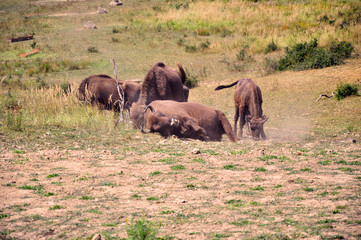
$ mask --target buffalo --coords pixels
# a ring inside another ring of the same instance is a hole
[[[234,96],[235,107],[234,124],[234,131],[237,136],[237,122],[240,118],[240,133],[239,137],[242,138],[243,129],[244,125],[249,123],[252,136],[254,140],[259,140],[261,135],[262,139],[266,141],[266,136],[263,127],[264,123],[269,119],[266,115],[263,115],[262,106],[263,101],[261,91],[254,81],[250,79],[241,79],[229,85],[221,85],[216,88],[215,91],[231,87],[236,85]]]
[[[157,62],[154,66],[153,65],[146,75],[143,82],[139,99],[137,102],[133,104],[130,112],[130,116],[133,126],[137,128],[142,128],[144,120],[144,107],[153,101],[158,100],[172,100],[180,102],[187,102],[188,100],[189,90],[184,84],[186,80],[186,75],[184,70],[182,66],[178,64],[179,72],[173,69],[161,62]]]
[[[80,85],[78,91],[78,98],[82,101],[89,100],[92,105],[97,104],[100,109],[115,110],[119,110],[119,106],[118,102],[120,101],[119,91],[122,95],[124,92],[124,109],[129,110],[133,102],[138,101],[140,93],[141,88],[141,84],[133,82],[127,81],[119,81],[119,84],[122,89],[117,90],[117,81],[109,76],[107,75],[91,75],[83,80]]]
[[[188,99],[188,95],[189,91],[187,87],[183,85],[186,80],[186,75],[184,70],[182,66],[178,64],[179,72],[173,69],[161,62],[158,62],[149,70],[143,82],[139,101],[146,105],[155,100],[173,100],[181,102],[186,102]]]
[[[174,135],[180,138],[188,138],[197,139],[205,141],[220,141],[224,132],[233,143],[237,140],[230,124],[224,113],[201,104],[188,102],[180,102],[169,100],[158,100],[150,103],[145,109],[144,119],[146,123],[146,128],[151,132],[157,132],[164,137],[168,137]]]

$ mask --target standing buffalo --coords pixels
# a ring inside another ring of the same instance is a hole
[[[147,106],[145,110],[144,118],[146,122],[146,128],[153,132],[158,132],[164,137],[175,135],[181,138],[191,138],[206,141],[220,141],[224,132],[232,142],[236,142],[236,137],[229,122],[224,113],[201,104],[186,102],[179,102],[168,100],[159,101],[154,101]]]
[[[237,136],[237,122],[240,117],[240,137],[242,138],[243,127],[247,121],[249,122],[252,136],[254,140],[259,140],[261,135],[262,139],[265,140],[266,136],[263,129],[263,124],[268,120],[267,116],[263,115],[262,106],[263,101],[261,92],[260,88],[256,85],[254,81],[250,79],[241,79],[229,85],[221,85],[216,88],[216,91],[236,85],[234,97],[235,104],[234,127],[234,131]]]
[[[189,91],[187,87],[183,85],[186,80],[186,75],[182,66],[178,64],[179,72],[167,66],[161,62],[157,62],[148,72],[143,82],[139,101],[146,105],[155,100],[173,100],[181,102],[186,102],[188,99],[188,93]]]
[[[90,100],[91,104],[97,104],[100,109],[105,109],[110,110],[112,109],[119,110],[118,102],[120,99],[117,87],[117,83],[116,80],[107,75],[91,75],[82,81],[79,87],[78,92],[78,97],[80,101]],[[129,110],[132,103],[137,101],[139,98],[141,87],[142,86],[138,83],[126,81],[119,81],[120,87],[121,87],[120,92],[124,92],[124,108]]]
[[[158,62],[149,70],[143,82],[139,99],[136,103],[133,104],[131,109],[130,116],[134,127],[139,128],[143,128],[144,118],[144,110],[145,106],[153,101],[158,100],[172,100],[180,102],[188,102],[189,89],[183,85],[186,80],[186,75],[184,70],[182,66],[178,64],[179,72],[167,66],[163,62]]]

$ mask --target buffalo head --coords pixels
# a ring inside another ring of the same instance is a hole
[[[267,139],[266,138],[266,137],[263,130],[263,125],[268,119],[269,118],[265,115],[259,118],[251,116],[252,115],[247,115],[246,117],[246,121],[249,122],[250,126],[251,133],[254,140],[260,140],[260,134],[263,140]]]
[[[146,128],[151,132],[156,132],[160,133],[161,136],[166,137],[172,136],[176,128],[180,127],[179,126],[179,120],[164,115],[163,113],[159,112],[155,112],[152,106],[148,105],[145,109],[145,113],[148,109],[150,109],[152,113],[147,117],[146,122]]]
[[[172,117],[168,115],[164,115],[163,113],[158,111],[154,111],[153,107],[149,104],[145,109],[145,113],[149,109],[151,110],[151,114],[146,117],[146,128],[151,132],[156,132],[160,133],[160,135],[164,137],[168,137],[172,135],[175,135],[181,138],[191,138],[198,139],[206,141],[210,139],[209,138],[205,130],[201,127],[192,119],[188,117]]]

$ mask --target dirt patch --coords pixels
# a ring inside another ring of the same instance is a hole
[[[95,12],[78,13],[64,13],[50,14],[46,16],[61,17],[72,16],[87,15],[92,15],[97,14],[96,10]]]
[[[330,237],[341,236],[347,239],[357,239],[361,233],[359,226],[361,219],[359,204],[361,149],[359,144],[338,141],[325,143],[316,142],[306,143],[289,143],[270,141],[256,143],[246,138],[243,143],[233,144],[228,142],[214,143],[205,143],[198,141],[182,141],[175,139],[164,140],[153,135],[147,135],[143,142],[155,142],[148,147],[132,145],[132,149],[124,145],[116,149],[90,147],[85,150],[86,145],[78,145],[79,150],[46,149],[38,152],[7,150],[0,155],[1,193],[0,197],[2,218],[0,222],[1,229],[9,236],[24,239],[35,239],[88,237],[96,233],[119,238],[126,237],[125,226],[132,219],[139,219],[144,212],[146,219],[157,222],[161,221],[160,235],[172,236],[178,239],[210,239],[220,237],[226,239],[237,239],[285,236],[292,238],[317,239],[321,237]],[[192,150],[196,147],[200,149],[201,154],[193,154]]]

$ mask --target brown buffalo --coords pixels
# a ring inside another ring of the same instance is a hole
[[[236,142],[236,137],[229,122],[224,113],[201,104],[186,102],[180,102],[169,100],[164,100],[162,101],[158,100],[152,102],[146,107],[144,116],[146,123],[146,128],[150,130],[150,132],[159,132],[164,138],[173,135],[182,138],[191,138],[206,141],[220,141],[224,132],[232,142]]]
[[[252,136],[254,140],[259,140],[261,135],[262,139],[265,140],[266,136],[263,129],[263,124],[268,120],[267,116],[263,115],[262,106],[263,101],[261,92],[260,88],[256,85],[254,81],[250,79],[241,79],[229,85],[221,85],[216,88],[216,91],[236,85],[234,96],[235,105],[234,126],[234,131],[237,136],[237,122],[240,118],[240,137],[242,137],[243,129],[244,125],[249,122]]]
[[[157,62],[148,72],[143,82],[139,99],[136,103],[133,104],[130,112],[130,116],[133,126],[137,128],[143,128],[144,118],[144,110],[145,106],[153,101],[158,100],[174,100],[180,102],[188,102],[189,89],[183,85],[186,80],[186,75],[184,70],[182,66],[178,64],[179,72],[167,66],[161,62]]]
[[[119,111],[119,107],[118,102],[120,99],[119,94],[117,88],[117,84],[116,80],[107,75],[91,75],[82,81],[79,87],[78,92],[78,96],[79,100],[83,101],[88,100],[93,104],[97,104],[100,109],[105,109],[109,110],[113,109]],[[137,101],[139,98],[141,86],[139,83],[130,82],[126,81],[119,81],[120,85],[123,90],[124,94],[124,108],[129,110],[132,103]]]
[[[155,100],[173,100],[181,102],[187,102],[189,89],[183,85],[186,80],[186,75],[181,65],[178,64],[179,72],[167,66],[161,62],[157,62],[148,72],[143,82],[139,101],[146,105]]]

